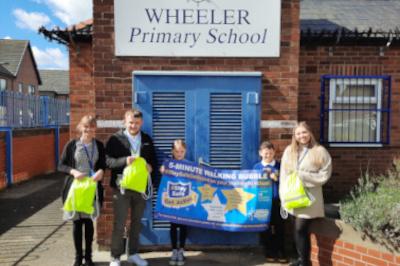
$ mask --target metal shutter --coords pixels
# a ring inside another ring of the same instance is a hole
[[[242,162],[242,93],[211,93],[210,98],[210,145],[209,149],[210,153],[210,165],[217,168],[236,169],[240,169]]]
[[[185,139],[185,127],[186,129],[185,120],[186,113],[185,106],[185,92],[152,92],[152,109],[153,141],[156,148],[156,154],[159,166],[171,153],[171,146],[173,141],[178,138]],[[167,221],[153,219],[153,228],[156,229],[169,228],[170,223]],[[154,216],[154,212],[157,196],[157,189],[159,184],[154,184],[155,191],[152,204],[153,206],[153,218]],[[155,179],[160,180],[160,176]]]

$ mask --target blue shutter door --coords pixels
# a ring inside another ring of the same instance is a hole
[[[201,158],[215,167],[233,169],[245,169],[251,168],[258,158],[259,132],[259,115],[260,111],[258,100],[261,84],[260,76],[254,77],[178,75],[134,74],[134,104],[143,112],[144,118],[143,130],[151,135],[155,144],[158,162],[161,163],[166,157],[170,155],[171,145],[174,139],[179,138],[185,139],[187,146],[187,159],[197,161]],[[258,233],[234,233],[196,228],[189,228],[188,243],[230,245],[258,244]],[[149,245],[170,243],[169,234],[169,222],[153,219],[154,200],[148,203],[143,220],[143,228],[141,236],[141,243]]]

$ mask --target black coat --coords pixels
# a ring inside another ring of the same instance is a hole
[[[106,159],[107,165],[111,170],[110,187],[117,188],[116,180],[118,174],[122,174],[123,170],[126,166],[126,157],[131,156],[130,145],[129,141],[122,129],[116,133],[112,135],[109,139],[106,144]],[[150,136],[142,132],[141,133],[141,141],[140,156],[144,158],[148,164],[150,164],[153,170],[152,175],[152,179],[154,179],[155,173],[157,170],[156,158],[155,153],[153,142]]]
[[[62,191],[62,198],[63,204],[66,199],[71,185],[74,179],[74,177],[70,175],[70,171],[75,168],[75,161],[74,156],[76,149],[76,144],[77,140],[72,138],[65,146],[62,154],[57,168],[59,172],[62,172],[67,174]],[[106,170],[106,162],[105,149],[103,143],[96,139],[95,140],[96,144],[99,155],[98,159],[95,164],[93,169],[95,172],[101,169],[104,171]],[[100,180],[97,186],[100,204],[102,205],[104,197],[104,190]]]

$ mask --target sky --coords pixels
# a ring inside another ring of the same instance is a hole
[[[88,19],[92,17],[92,0],[0,0],[0,39],[29,40],[39,69],[69,69],[68,56],[68,50],[66,46],[59,44],[55,41],[51,42],[38,33],[38,28],[44,26],[48,29],[52,29],[57,26],[62,29],[66,27]]]

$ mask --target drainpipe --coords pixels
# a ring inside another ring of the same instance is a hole
[[[13,142],[12,133],[12,129],[8,127],[2,127],[4,128],[0,128],[0,132],[5,132],[6,136],[5,141],[6,139],[6,183],[7,187],[10,187],[13,183],[13,171],[12,152],[12,140]]]
[[[59,150],[60,134],[60,127],[58,126],[54,128],[55,132],[55,144],[54,142],[55,148],[55,164],[56,170],[59,162]]]
[[[59,161],[59,155],[60,147],[59,149],[60,137],[60,126],[56,125],[47,125],[46,128],[49,129],[54,129],[54,152],[55,150],[54,157],[55,167],[57,170],[57,168]]]

